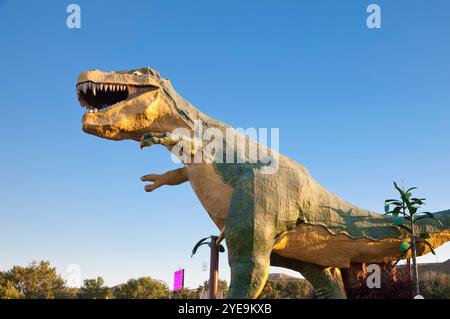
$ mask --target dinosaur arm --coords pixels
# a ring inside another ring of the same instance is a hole
[[[141,177],[141,181],[149,181],[154,183],[149,184],[144,187],[145,191],[150,192],[164,185],[168,185],[172,186],[181,184],[188,181],[186,170],[186,168],[181,168],[169,171],[163,174],[153,174],[145,175]]]

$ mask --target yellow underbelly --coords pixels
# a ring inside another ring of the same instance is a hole
[[[208,163],[196,163],[186,165],[188,179],[196,195],[205,209],[219,229],[223,229],[226,220],[231,199],[233,191],[232,187],[224,182],[221,176],[217,174],[213,165]]]
[[[334,235],[328,231],[325,227],[305,224],[300,224],[294,231],[290,231],[282,234],[275,244],[273,250],[276,253],[283,256],[328,267],[348,268],[352,262],[379,263],[395,261],[401,255],[400,244],[405,239],[397,238],[388,238],[377,241],[365,238],[357,239],[353,239],[344,234]],[[450,232],[446,231],[439,234],[432,234],[429,241],[435,248],[450,239]],[[420,244],[417,248],[418,255],[423,255],[429,252],[429,248]],[[405,258],[411,257],[407,255]]]

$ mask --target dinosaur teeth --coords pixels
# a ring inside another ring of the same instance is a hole
[[[88,83],[83,83],[81,89],[83,92],[84,93],[86,94],[88,87]]]
[[[136,92],[136,87],[118,84],[107,84],[101,83],[85,82],[76,85],[77,93],[82,92],[86,94],[88,90],[92,91],[95,96],[98,91],[105,91],[103,92],[112,91],[110,92],[128,91],[131,93]]]
[[[76,91],[79,102],[81,106],[86,107],[86,113],[95,113],[104,112],[110,109],[110,108],[119,106],[126,101],[134,98],[143,93],[157,89],[159,87],[148,85],[135,85],[133,84],[127,85],[119,83],[97,83],[89,80],[84,82],[78,83],[76,86]]]

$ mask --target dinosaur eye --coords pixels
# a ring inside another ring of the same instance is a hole
[[[133,75],[137,77],[146,77],[146,75],[138,71],[134,71],[136,72],[133,72]]]

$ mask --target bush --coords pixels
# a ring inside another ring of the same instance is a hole
[[[151,277],[140,277],[142,278],[128,280],[127,282],[118,286],[114,291],[114,297],[118,299],[164,299],[169,298],[169,294],[170,292],[166,284],[160,281],[152,279]]]
[[[414,293],[414,283],[411,281],[389,281],[382,286],[382,288],[369,288],[365,285],[358,287],[347,289],[347,297],[350,299],[413,299],[415,294]]]
[[[259,297],[259,299],[300,299],[305,297],[311,291],[312,287],[309,282],[303,279],[297,279],[299,280],[279,281],[274,281],[268,280]]]
[[[427,299],[450,299],[450,275],[444,273],[438,272],[424,272],[420,277],[420,284],[421,294]]]

